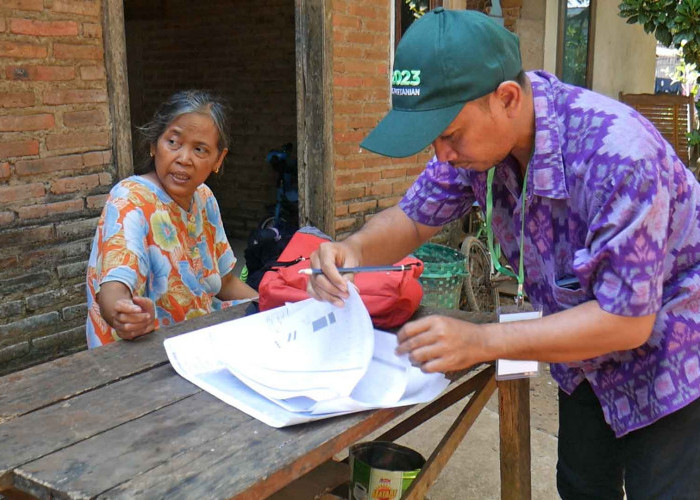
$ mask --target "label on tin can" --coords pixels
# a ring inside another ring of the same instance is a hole
[[[373,469],[370,476],[369,491],[369,498],[372,500],[397,500],[401,497],[403,480],[403,471],[390,471]]]

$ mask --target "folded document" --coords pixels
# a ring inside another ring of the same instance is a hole
[[[351,286],[350,297],[342,308],[311,299],[205,328],[165,340],[165,348],[172,365],[181,376],[227,403],[273,427],[282,427],[363,410],[407,405],[430,401],[444,390],[449,381],[441,374],[425,374],[411,365],[407,357],[395,355],[396,338],[393,334],[373,329],[370,317],[356,290]]]

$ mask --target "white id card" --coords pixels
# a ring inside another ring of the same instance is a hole
[[[508,380],[532,377],[539,375],[539,362],[537,361],[500,359],[496,361],[496,380]],[[498,308],[498,319],[499,323],[503,323],[516,321],[538,319],[542,317],[542,310],[540,306],[534,310],[520,310],[515,306]]]

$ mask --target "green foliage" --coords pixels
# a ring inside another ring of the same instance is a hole
[[[700,68],[700,0],[623,0],[619,7],[621,17],[626,18],[629,24],[642,24],[646,33],[653,33],[657,39],[665,46],[673,46],[682,50],[686,64],[695,64]]]
[[[429,10],[429,0],[404,0],[404,1],[411,11],[416,19],[420,18],[423,15]]]

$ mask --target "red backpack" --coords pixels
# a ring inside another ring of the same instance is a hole
[[[423,270],[423,262],[411,256],[398,261],[396,265],[413,264],[403,272],[377,272],[356,274],[354,281],[358,288],[362,299],[376,327],[385,329],[401,326],[411,317],[419,305],[423,294],[418,278]],[[259,303],[261,312],[283,305],[287,302],[295,302],[310,298],[306,292],[309,276],[297,273],[301,269],[310,268],[310,260],[302,260],[286,267],[281,267],[265,273],[259,285]],[[279,264],[293,262],[301,257],[306,258],[324,242],[332,240],[314,228],[303,228],[295,233],[278,259]]]

